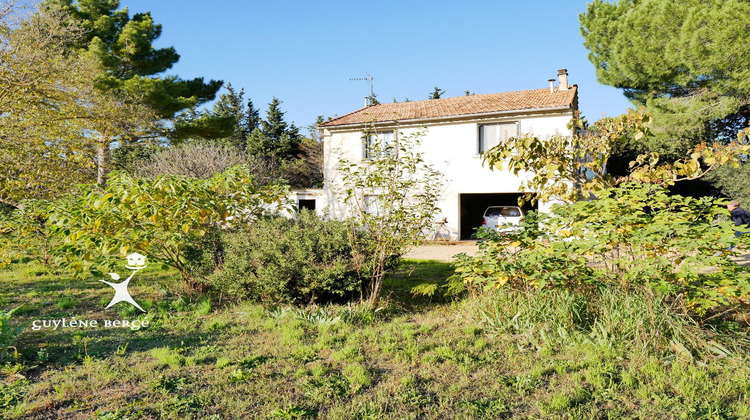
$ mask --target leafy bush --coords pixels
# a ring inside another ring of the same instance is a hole
[[[304,211],[295,218],[272,217],[260,219],[245,229],[233,232],[227,232],[222,235],[223,264],[218,272],[208,277],[207,282],[224,296],[236,299],[258,300],[270,303],[319,303],[326,300],[346,298],[360,292],[362,282],[355,266],[346,223],[338,221],[323,219],[310,212]]]
[[[527,291],[536,290],[561,289],[586,293],[602,287],[626,293],[648,288],[664,296],[669,301],[682,300],[684,310],[702,314],[719,306],[739,304],[750,295],[750,272],[729,259],[731,252],[723,251],[729,246],[737,243],[729,223],[716,221],[722,210],[720,204],[709,198],[694,198],[668,194],[666,188],[650,185],[630,184],[610,189],[598,199],[554,206],[550,216],[540,215],[540,225],[544,232],[540,241],[533,229],[525,228],[494,240],[482,242],[480,254],[474,258],[464,257],[458,260],[453,286],[461,285],[474,294],[488,289],[504,287]]]
[[[180,176],[163,175],[153,179],[138,179],[121,172],[112,175],[104,192],[94,186],[84,187],[80,198],[56,209],[50,219],[65,238],[65,245],[60,248],[65,257],[60,263],[79,272],[90,270],[95,273],[111,265],[114,257],[122,257],[133,251],[141,252],[153,260],[159,261],[178,270],[188,286],[197,286],[197,280],[190,271],[185,253],[189,247],[199,242],[208,231],[248,222],[268,213],[284,199],[287,190],[285,186],[272,184],[260,187],[255,184],[247,166],[238,166],[206,179],[197,179]]]
[[[21,257],[28,257],[48,266],[54,264],[54,253],[55,247],[61,244],[61,238],[55,234],[53,228],[48,222],[48,217],[54,203],[43,200],[27,200],[19,204],[19,208],[6,212],[0,212],[0,266],[12,256]]]

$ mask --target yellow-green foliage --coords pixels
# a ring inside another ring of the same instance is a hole
[[[28,257],[46,265],[54,264],[54,251],[56,246],[60,245],[61,239],[49,224],[47,220],[54,203],[43,200],[26,200],[18,204],[18,208],[6,214],[0,214],[0,268],[10,263],[11,256],[20,257]]]
[[[123,257],[130,252],[136,251],[177,269],[190,286],[196,283],[188,267],[185,252],[188,246],[195,243],[211,229],[246,223],[268,212],[270,207],[279,206],[288,189],[281,185],[255,186],[247,166],[236,166],[207,180],[175,176],[162,176],[155,179],[136,179],[124,173],[114,173],[104,190],[90,186],[84,187],[78,199],[61,203],[49,217],[49,222],[55,224],[60,235],[64,237],[65,243],[61,250],[65,257],[60,261],[62,265],[80,272],[104,268],[116,257]]]
[[[672,299],[681,296],[686,304],[684,309],[700,314],[721,305],[736,304],[750,294],[750,274],[747,269],[736,264],[727,257],[731,252],[722,252],[729,246],[737,243],[730,223],[716,221],[722,210],[721,203],[708,198],[698,199],[669,194],[662,187],[639,184],[629,184],[607,190],[599,199],[555,206],[550,216],[539,216],[539,226],[534,226],[531,217],[523,230],[485,241],[479,255],[474,258],[464,257],[458,261],[454,283],[462,283],[472,294],[493,288],[508,287],[520,290],[562,289],[583,292],[601,287],[608,288],[626,293],[644,288],[651,289]]]

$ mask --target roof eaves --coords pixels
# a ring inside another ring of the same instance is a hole
[[[396,118],[367,121],[363,121],[341,124],[336,124],[336,122],[352,115],[360,113],[372,107],[377,107],[377,105],[373,106],[367,106],[322,123],[317,127],[322,128],[345,127],[351,127],[362,126],[372,124],[379,124],[377,125],[389,124],[395,121],[410,122],[428,121],[460,118],[470,118],[487,114],[488,115],[512,113],[520,113],[533,112],[543,110],[560,110],[574,107],[577,96],[578,86],[574,83],[570,89],[571,93],[570,102],[563,106],[558,106],[531,108],[518,108],[506,110],[469,114],[459,114],[443,115],[426,117],[410,119],[406,118],[400,120]],[[518,92],[531,92],[535,90],[527,90],[529,91],[501,92],[503,94],[510,94]],[[417,101],[415,103],[429,102],[429,100]],[[496,95],[494,94],[485,94],[481,96],[490,95]]]
[[[328,126],[320,125],[321,128],[338,129],[346,129],[358,127],[364,127],[370,125],[376,125],[381,126],[396,123],[402,123],[412,125],[418,125],[422,123],[450,121],[475,119],[483,117],[502,116],[522,114],[530,114],[544,112],[551,112],[571,110],[572,104],[563,106],[507,110],[503,111],[496,111],[480,113],[468,114],[449,115],[423,118],[381,121],[361,122],[333,125]]]
[[[323,123],[318,125],[318,127],[324,127],[330,125],[331,123],[349,116],[360,112],[370,107],[371,106],[367,106],[356,110],[337,117],[329,120]]]

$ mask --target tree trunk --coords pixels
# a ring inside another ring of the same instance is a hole
[[[98,169],[97,176],[97,184],[101,186],[105,186],[110,169],[110,161],[111,155],[109,142],[105,141],[104,139],[100,139],[100,141],[97,145],[97,165]]]

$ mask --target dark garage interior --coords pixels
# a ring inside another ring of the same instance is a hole
[[[470,239],[476,228],[480,227],[482,223],[482,217],[486,208],[492,206],[513,205],[518,206],[518,199],[524,193],[476,193],[474,194],[459,194],[460,216],[460,240]],[[527,203],[521,206],[525,213],[531,210],[536,210],[538,206]]]

